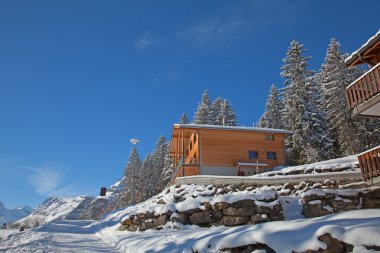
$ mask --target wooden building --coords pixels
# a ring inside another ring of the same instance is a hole
[[[179,176],[206,175],[242,176],[247,175],[252,175],[271,170],[274,166],[280,166],[285,164],[285,155],[284,138],[292,132],[286,130],[249,127],[225,126],[204,125],[190,124],[174,124],[172,132],[172,136],[170,144],[170,152],[174,165],[173,180]]]
[[[345,61],[347,66],[355,66],[364,64],[368,65],[369,70],[349,85],[346,89],[346,95],[348,108],[351,110],[354,116],[380,119],[380,30],[362,46],[348,57]],[[358,158],[364,180],[371,183],[371,184],[380,183],[380,145],[359,155]]]

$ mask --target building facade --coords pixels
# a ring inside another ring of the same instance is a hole
[[[345,60],[346,66],[355,66],[364,64],[368,65],[368,71],[349,85],[346,89],[346,95],[348,108],[352,111],[353,115],[358,117],[375,118],[380,119],[380,31],[379,31],[349,57]],[[380,145],[359,155],[358,158],[363,177],[364,180],[371,184],[380,184]]]
[[[242,176],[253,175],[271,170],[273,167],[285,165],[285,151],[284,138],[292,132],[284,130],[247,127],[225,126],[202,125],[192,124],[175,124],[173,127],[172,136],[170,144],[170,153],[173,160],[174,169],[173,178],[180,176],[205,175],[234,176]]]

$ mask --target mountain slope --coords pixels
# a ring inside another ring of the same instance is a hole
[[[19,206],[13,209],[7,209],[1,201],[0,203],[0,224],[6,223],[9,224],[30,214],[33,210],[31,207],[25,206]]]

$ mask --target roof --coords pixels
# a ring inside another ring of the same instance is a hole
[[[277,133],[288,134],[292,134],[292,132],[287,130],[282,129],[264,128],[253,127],[237,126],[229,126],[213,125],[193,124],[174,124],[173,127],[174,128],[197,129],[215,129],[220,130],[241,131],[247,131],[258,132]]]
[[[345,59],[345,63],[347,66],[351,66],[361,64],[362,62],[360,58],[360,57],[365,58],[371,58],[374,49],[380,49],[380,30],[373,36],[357,50],[351,54],[348,58]]]

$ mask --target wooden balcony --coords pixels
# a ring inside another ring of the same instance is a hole
[[[380,118],[380,62],[352,83],[346,88],[346,93],[348,108],[353,111],[354,116],[368,117],[375,118]]]
[[[360,154],[358,157],[359,163],[364,181],[372,181],[373,184],[374,182],[374,178],[379,179],[380,173],[380,146],[379,146]]]

